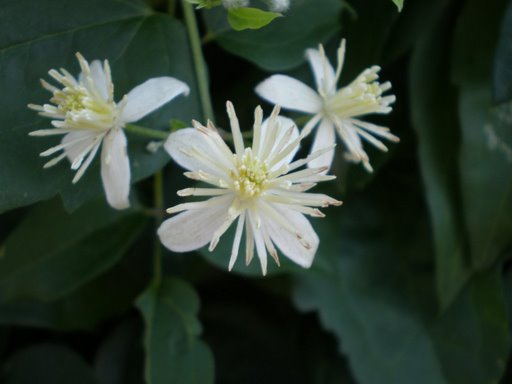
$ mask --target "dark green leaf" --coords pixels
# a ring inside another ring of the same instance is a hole
[[[66,347],[58,345],[48,344],[41,344],[18,352],[4,367],[4,377],[1,383],[12,384],[68,384],[72,383],[77,384],[100,384],[95,378],[92,370],[81,357]]]
[[[75,209],[85,201],[103,193],[99,173],[99,159],[95,160],[83,179],[75,185],[71,184],[72,174],[66,161],[54,168],[43,170],[44,159],[38,157],[39,153],[59,143],[57,137],[45,138],[28,137],[28,131],[50,127],[50,120],[39,116],[25,106],[29,103],[43,104],[48,101],[49,94],[39,86],[39,78],[47,78],[48,69],[64,67],[76,75],[79,71],[74,53],[79,51],[88,59],[109,59],[112,66],[116,100],[150,77],[173,76],[188,83],[192,89],[189,98],[180,97],[143,119],[140,123],[156,129],[168,129],[168,120],[173,117],[188,121],[199,112],[192,64],[185,31],[180,22],[163,15],[153,15],[138,2],[122,2],[111,0],[99,0],[70,2],[63,0],[54,1],[49,6],[35,7],[29,0],[10,2],[0,10],[0,24],[7,26],[7,32],[2,34],[0,42],[0,74],[2,124],[0,130],[0,152],[3,166],[0,172],[0,212],[49,198],[60,193],[69,209]],[[163,149],[154,154],[147,151],[146,146],[150,140],[146,138],[137,138],[129,136],[129,146],[133,182],[151,175],[170,159]],[[42,23],[29,21],[42,19],[48,22]]]
[[[462,128],[462,139],[460,155],[460,172],[462,197],[473,262],[479,268],[490,266],[511,243],[512,227],[512,217],[509,213],[512,209],[512,174],[510,170],[512,163],[512,111],[510,103],[494,107],[491,97],[491,68],[494,44],[497,34],[499,17],[504,7],[504,1],[495,2],[483,8],[478,0],[473,0],[466,5],[460,18],[454,39],[454,62],[451,74],[460,86],[459,117]],[[483,49],[474,50],[480,43]]]
[[[373,193],[345,200],[343,215],[338,218],[329,216],[319,231],[323,244],[315,262],[324,265],[323,272],[306,273],[296,277],[297,284],[295,297],[299,307],[305,310],[318,310],[323,325],[337,336],[342,352],[347,355],[355,376],[361,384],[457,384],[495,382],[503,372],[503,362],[508,353],[510,342],[500,277],[496,270],[475,276],[440,318],[435,315],[428,294],[419,295],[420,284],[426,283],[427,292],[431,292],[433,281],[425,265],[420,270],[411,260],[422,254],[428,256],[428,231],[425,227],[421,208],[413,197],[406,197],[403,184],[390,187],[374,186]]]
[[[52,201],[36,207],[11,234],[6,243],[6,254],[0,261],[0,297],[5,301],[16,299],[28,299],[51,300],[61,297],[110,268],[119,260],[145,223],[145,219],[137,214],[114,211],[102,201],[88,204],[71,215],[67,214],[59,202]]]
[[[339,29],[339,14],[342,8],[342,2],[338,0],[319,0],[315,1],[303,0],[294,0],[285,17],[279,18],[266,27],[258,30],[233,31],[225,20],[225,10],[218,8],[205,12],[205,18],[210,38],[214,38],[223,48],[233,54],[248,60],[267,70],[279,70],[288,69],[299,65],[305,60],[304,53],[306,48],[316,47]]]
[[[22,301],[0,304],[0,324],[46,328],[64,331],[75,330],[91,330],[100,322],[112,316],[126,311],[132,307],[134,300],[147,285],[150,277],[151,267],[151,261],[147,256],[147,245],[136,247],[111,269],[102,275],[75,290],[65,297],[49,302]]]
[[[199,310],[199,299],[193,288],[183,281],[175,279],[166,279],[160,285],[151,287],[138,298],[137,305],[145,318],[146,332],[145,338],[146,360],[146,372],[145,376],[147,384],[186,384],[190,383],[199,384],[214,383],[214,373],[213,358],[209,349],[200,339],[201,326],[197,318],[197,314]]]
[[[511,339],[508,325],[500,262],[493,270],[487,271],[474,275],[464,290],[453,304],[436,322],[432,327],[432,333],[438,354],[443,367],[447,383],[464,384],[498,383],[505,369],[505,365],[510,351]]]
[[[410,82],[412,120],[418,136],[419,148],[419,157],[433,229],[436,258],[437,289],[442,305],[446,305],[454,298],[469,276],[470,270],[470,262],[464,235],[461,195],[459,188],[459,173],[458,150],[460,143],[460,136],[457,112],[457,94],[449,79],[449,64],[446,59],[450,49],[450,40],[442,38],[450,33],[451,21],[447,16],[438,22],[432,24],[430,29],[417,43],[411,63]]]
[[[282,14],[279,13],[266,11],[256,8],[233,8],[228,10],[228,21],[230,25],[233,29],[237,31],[241,31],[247,29],[259,29],[267,25]]]
[[[143,384],[143,362],[142,333],[142,322],[138,319],[125,322],[116,327],[100,347],[95,358],[94,369],[99,382],[106,384]]]
[[[493,97],[496,102],[504,102],[512,100],[512,3],[510,1],[503,19],[497,48],[494,59],[493,84]]]

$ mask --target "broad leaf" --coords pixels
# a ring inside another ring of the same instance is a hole
[[[495,363],[506,359],[510,345],[510,338],[506,324],[507,320],[500,275],[494,270],[475,277],[439,318],[434,314],[430,294],[433,281],[424,260],[420,265],[410,264],[413,259],[428,257],[428,232],[419,202],[406,194],[402,185],[385,186],[375,185],[372,193],[346,199],[343,216],[330,218],[320,229],[321,237],[328,245],[316,258],[324,267],[321,272],[305,273],[296,277],[295,300],[302,310],[317,310],[324,326],[335,334],[338,339],[341,351],[347,356],[356,379],[363,384],[432,384],[475,384],[494,381],[503,373],[504,366]],[[471,375],[467,375],[468,363],[472,364]],[[402,191],[395,195],[394,189]]]
[[[491,71],[494,45],[491,43],[497,34],[498,21],[504,6],[504,1],[496,2],[482,10],[479,0],[469,1],[464,9],[457,26],[454,42],[454,63],[452,69],[452,75],[460,87],[459,117],[462,128],[462,138],[459,165],[460,165],[461,185],[468,236],[470,240],[471,254],[474,264],[481,268],[491,265],[511,243],[512,230],[512,175],[510,171],[512,164],[512,117],[510,103],[494,107],[491,96]],[[476,53],[473,47],[479,44],[475,39],[486,39],[485,47]]]
[[[64,331],[77,330],[91,330],[101,322],[108,318],[125,312],[131,308],[135,299],[148,284],[151,272],[151,262],[147,256],[147,246],[138,246],[107,272],[74,290],[66,296],[50,302],[40,302],[33,300],[24,300],[0,304],[0,325],[13,325],[42,328]]]
[[[144,317],[146,329],[145,340],[146,359],[145,378],[147,384],[190,384],[205,384],[214,382],[214,373],[213,358],[209,349],[199,337],[201,333],[201,326],[197,318],[197,314],[199,310],[199,299],[193,288],[183,281],[175,279],[166,279],[161,284],[151,287],[138,298],[137,305]]]
[[[469,276],[470,268],[469,256],[463,232],[464,228],[459,180],[458,150],[460,146],[460,137],[457,110],[457,96],[456,91],[449,81],[449,66],[446,58],[450,49],[449,40],[442,37],[449,33],[452,23],[445,17],[432,25],[429,31],[417,42],[412,60],[409,81],[411,101],[412,120],[418,136],[419,158],[432,223],[436,257],[436,267],[437,289],[442,305],[448,304],[462,287]]]
[[[398,9],[399,12],[401,12],[403,8],[404,2],[404,0],[392,0],[394,4],[395,4]]]
[[[6,366],[2,383],[9,384],[67,384],[71,383],[78,384],[99,384],[94,375],[92,370],[80,356],[68,348],[60,345],[52,344],[40,344],[20,351],[12,357]]]
[[[137,214],[114,211],[102,201],[88,204],[71,215],[67,214],[59,202],[53,201],[36,207],[11,234],[5,244],[6,254],[0,260],[0,296],[2,300],[25,299],[52,300],[63,296],[112,267],[121,257],[145,224],[145,219]]]
[[[257,30],[233,31],[226,21],[224,9],[220,8],[205,11],[205,20],[208,27],[208,37],[214,39],[227,51],[250,61],[262,68],[273,71],[287,69],[297,66],[305,61],[304,52],[306,48],[316,47],[339,29],[339,14],[342,8],[342,2],[337,0],[319,0],[315,1],[303,0],[294,0],[289,10],[284,17],[278,18],[264,28]]]
[[[61,0],[53,1],[51,6],[36,7],[28,0],[16,2],[11,2],[0,10],[0,23],[8,28],[0,41],[0,72],[6,75],[0,77],[0,110],[2,118],[0,132],[0,157],[3,165],[0,171],[0,212],[49,198],[60,193],[69,209],[75,209],[93,196],[103,195],[99,172],[99,155],[83,178],[75,185],[70,184],[73,175],[66,160],[51,169],[42,170],[45,160],[39,157],[39,153],[59,143],[60,139],[56,137],[44,138],[28,137],[28,132],[50,127],[50,120],[39,116],[25,106],[29,103],[43,104],[48,102],[50,94],[39,86],[39,78],[49,79],[46,72],[51,68],[65,68],[76,76],[80,70],[74,55],[78,50],[88,59],[110,59],[115,87],[115,99],[119,100],[134,87],[151,77],[173,76],[190,84],[191,94],[188,98],[181,96],[144,119],[139,123],[157,129],[168,129],[168,120],[174,117],[188,121],[199,112],[192,64],[185,32],[181,23],[165,15],[153,15],[137,2],[126,2],[95,0],[86,3]],[[147,151],[146,146],[151,139],[128,136],[133,182],[149,176],[164,165],[169,159],[163,149],[154,154]],[[29,22],[44,19],[46,23]]]

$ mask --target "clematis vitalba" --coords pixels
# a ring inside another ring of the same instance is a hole
[[[261,264],[262,272],[266,275],[268,254],[280,265],[276,247],[287,257],[304,268],[308,268],[311,264],[319,244],[319,239],[306,216],[321,217],[325,216],[318,208],[342,203],[324,194],[306,192],[319,182],[333,179],[334,176],[324,175],[325,167],[299,169],[310,161],[322,155],[332,147],[317,150],[305,159],[293,160],[305,133],[299,134],[298,129],[292,120],[279,116],[279,108],[275,107],[270,117],[264,121],[261,107],[255,108],[252,147],[245,147],[236,113],[230,101],[227,107],[235,149],[234,154],[210,121],[206,126],[194,121],[194,128],[186,128],[171,134],[165,144],[165,148],[177,163],[188,170],[186,177],[209,184],[209,188],[195,187],[178,191],[179,196],[207,196],[207,200],[183,203],[168,209],[168,213],[181,213],[163,222],[158,231],[159,238],[165,246],[174,252],[186,252],[200,248],[209,243],[209,250],[213,251],[221,237],[235,221],[236,226],[229,266],[229,271],[233,268],[239,252],[242,236],[245,231],[245,264],[251,263],[255,250]]]
[[[130,174],[131,175],[127,150],[127,140],[123,129],[127,123],[135,122],[181,94],[188,94],[190,88],[183,82],[171,77],[152,78],[135,87],[117,103],[114,100],[114,86],[112,82],[110,66],[106,59],[102,65],[98,59],[89,64],[80,53],[76,54],[82,72],[76,78],[64,69],[49,71],[49,75],[63,87],[59,88],[41,79],[42,86],[52,93],[50,104],[38,105],[30,104],[29,108],[38,111],[40,115],[51,118],[53,128],[34,131],[29,134],[33,136],[64,135],[61,143],[41,153],[43,157],[59,154],[44,165],[44,169],[53,166],[65,158],[69,159],[72,170],[77,171],[72,182],[75,183],[79,181],[101,147],[101,176],[107,200],[111,206],[117,209],[123,209],[129,207]]]
[[[274,104],[278,104],[287,109],[295,110],[313,115],[304,128],[309,130],[318,125],[312,148],[312,151],[332,145],[335,141],[335,132],[339,135],[345,147],[345,158],[350,161],[363,164],[366,170],[372,171],[368,155],[363,147],[361,138],[384,152],[388,149],[379,138],[395,142],[399,141],[398,137],[390,133],[389,129],[359,119],[359,117],[373,113],[386,114],[392,111],[391,105],[395,100],[395,95],[382,95],[392,87],[390,82],[378,83],[380,67],[374,66],[366,69],[349,84],[339,89],[336,87],[342,72],[345,55],[345,40],[343,39],[337,53],[338,62],[335,70],[327,58],[322,45],[317,49],[307,49],[306,55],[313,72],[317,88],[317,92],[300,81],[285,75],[274,75],[265,80],[256,87],[256,94]],[[334,151],[330,151],[312,161],[309,166],[315,167],[324,166],[330,168],[333,159]]]

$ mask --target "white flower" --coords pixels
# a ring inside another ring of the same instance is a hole
[[[249,6],[249,0],[222,0],[223,6],[227,9],[233,9],[245,7]]]
[[[269,5],[269,9],[274,12],[284,12],[288,10],[290,5],[290,1],[288,0],[268,0]]]
[[[356,163],[361,162],[368,171],[372,171],[368,156],[363,148],[361,138],[383,151],[387,151],[386,147],[376,136],[395,142],[399,141],[398,137],[390,133],[388,128],[366,122],[355,118],[372,113],[387,114],[393,109],[389,106],[396,100],[394,95],[381,95],[391,88],[391,83],[387,82],[380,84],[377,79],[380,67],[376,66],[366,69],[353,81],[347,86],[337,89],[337,84],[341,74],[345,55],[345,40],[343,39],[337,52],[338,64],[335,71],[326,56],[322,44],[318,50],[308,48],[306,55],[312,69],[317,84],[317,92],[298,80],[284,75],[274,75],[265,80],[255,88],[258,95],[274,104],[278,104],[285,108],[312,114],[313,116],[303,129],[308,130],[319,124],[312,147],[312,151],[332,145],[335,141],[335,130],[344,143],[346,151],[345,158]],[[310,165],[314,167],[324,166],[330,168],[335,151],[331,151],[313,161]]]
[[[118,210],[129,207],[130,172],[126,137],[123,131],[125,124],[137,121],[182,93],[188,94],[189,88],[185,83],[170,77],[152,78],[134,88],[117,103],[113,99],[114,90],[109,63],[106,59],[102,65],[97,59],[89,65],[80,53],[76,53],[82,71],[77,79],[64,69],[49,71],[49,75],[63,86],[62,90],[41,79],[42,86],[53,94],[49,104],[39,105],[30,104],[29,108],[36,110],[41,115],[52,119],[53,128],[34,131],[29,134],[33,136],[64,135],[60,144],[40,153],[44,157],[63,151],[59,155],[46,163],[43,168],[51,167],[67,156],[71,164],[71,169],[77,171],[73,180],[75,184],[82,176],[91,163],[102,143],[101,164],[101,175],[107,199],[110,205]]]
[[[311,264],[320,240],[304,215],[319,217],[325,216],[316,208],[342,204],[327,195],[304,192],[320,181],[329,180],[335,177],[320,174],[325,168],[297,169],[332,148],[315,152],[305,159],[291,162],[303,137],[291,119],[278,116],[279,108],[275,107],[271,117],[262,123],[262,108],[256,107],[252,147],[245,147],[233,105],[228,101],[227,108],[234,142],[235,154],[225,143],[210,121],[206,127],[194,121],[194,128],[186,128],[171,134],[164,146],[175,161],[191,172],[184,173],[188,178],[208,183],[213,188],[188,188],[177,192],[181,196],[211,196],[208,200],[180,204],[167,210],[171,213],[183,212],[164,222],[158,230],[158,235],[165,246],[174,252],[185,252],[197,249],[209,243],[210,252],[215,248],[220,238],[236,219],[236,229],[229,266],[231,271],[238,255],[242,234],[245,229],[246,263],[251,262],[255,247],[264,275],[267,269],[267,251],[279,266],[279,261],[275,246],[286,256],[303,267],[308,268]]]

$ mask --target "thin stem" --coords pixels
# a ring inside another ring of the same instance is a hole
[[[162,279],[162,248],[158,237],[155,237],[153,256],[154,267],[153,270],[153,278],[155,285],[159,285]],[[154,174],[154,199],[155,211],[163,213],[164,200],[163,185],[163,175],[162,171],[158,171],[158,172]],[[163,215],[161,214],[155,216],[155,233],[159,227],[163,219]]]
[[[131,124],[128,124],[124,127],[125,131],[150,138],[155,139],[164,140],[168,137],[169,133],[164,131],[156,130],[144,127]]]
[[[199,93],[204,119],[205,121],[209,119],[214,120],[214,116],[212,104],[209,91],[208,76],[207,69],[202,50],[198,27],[194,11],[192,5],[185,0],[182,0],[182,6],[192,52],[197,80],[198,82]]]

